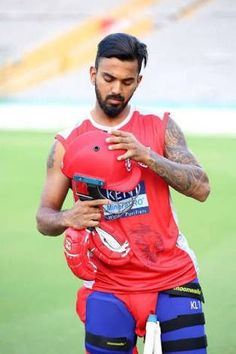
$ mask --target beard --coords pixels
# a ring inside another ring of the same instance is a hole
[[[95,84],[95,90],[97,101],[100,107],[105,114],[109,117],[115,118],[116,117],[124,110],[130,100],[133,95],[133,92],[130,96],[126,102],[124,97],[120,95],[108,95],[103,101],[101,94],[101,93],[98,88],[96,82]],[[110,105],[109,100],[113,100],[112,99],[120,102],[120,104],[111,104]]]

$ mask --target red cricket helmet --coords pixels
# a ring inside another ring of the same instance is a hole
[[[115,191],[124,192],[132,191],[136,187],[140,180],[141,176],[141,170],[139,166],[136,162],[129,159],[120,161],[116,158],[125,152],[124,150],[109,150],[105,139],[111,135],[101,130],[96,129],[79,135],[69,146],[64,155],[62,169],[62,171],[67,177],[72,178],[76,175],[89,178],[97,179],[103,181],[102,188]]]

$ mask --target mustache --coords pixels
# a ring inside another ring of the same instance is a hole
[[[119,95],[108,95],[106,98],[106,100],[112,99],[113,100],[117,100],[121,102],[124,102],[125,98],[123,96]]]

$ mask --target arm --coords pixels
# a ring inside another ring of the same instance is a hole
[[[169,117],[165,135],[165,146],[164,157],[144,146],[130,133],[122,131],[113,131],[112,133],[114,137],[107,139],[107,143],[114,143],[108,147],[111,149],[125,149],[126,153],[120,156],[119,159],[131,158],[136,161],[144,163],[161,177],[172,187],[179,192],[185,195],[201,201],[205,201],[209,194],[210,190],[208,178],[204,171],[188,148],[183,134],[181,130],[175,122]]]
[[[82,229],[88,227],[98,226],[101,218],[101,212],[100,207],[108,203],[106,199],[85,201],[83,202],[77,201],[71,209],[65,210],[61,210],[62,207],[70,186],[70,181],[61,171],[61,165],[64,153],[64,148],[57,140],[53,145],[48,158],[47,165],[47,174],[41,197],[40,203],[36,217],[38,231],[45,235],[56,236],[62,234],[67,227],[72,227],[76,229]]]
[[[154,152],[150,151],[149,157],[147,160],[147,164],[151,169],[157,173],[172,187],[179,192],[185,195],[201,201],[205,201],[209,194],[210,190],[208,177],[205,172],[189,149],[188,149],[184,135],[176,123],[169,117],[165,137],[165,157],[160,156]]]

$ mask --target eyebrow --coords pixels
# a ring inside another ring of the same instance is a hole
[[[118,79],[116,77],[107,72],[102,72],[103,77],[104,76],[107,76],[111,78],[112,79]],[[135,80],[135,77],[131,76],[133,77],[128,77],[121,80],[124,81]]]
[[[108,76],[113,79],[114,79],[116,78],[112,75],[106,72],[102,72],[103,77],[104,76]]]

